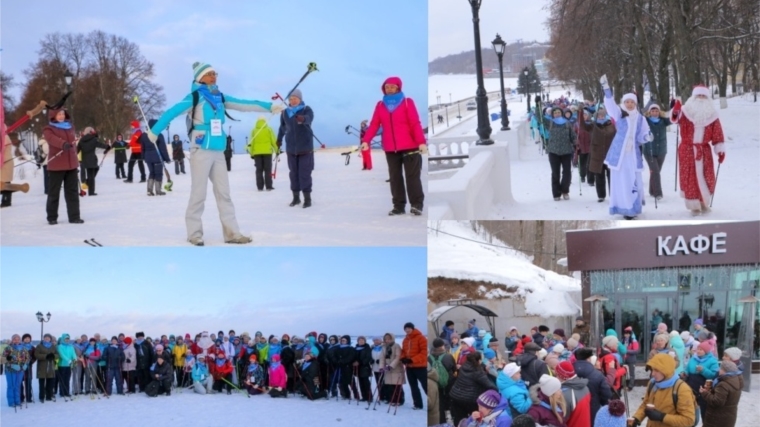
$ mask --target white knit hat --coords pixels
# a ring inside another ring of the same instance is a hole
[[[680,337],[685,341],[689,341],[688,340],[691,336],[690,332],[688,331],[683,331],[680,333]]]
[[[508,377],[512,377],[515,373],[520,372],[521,368],[515,363],[508,363],[503,369],[504,374]]]
[[[638,103],[638,101],[636,95],[632,93],[627,93],[622,97],[621,102],[622,103],[623,103],[627,100],[631,100],[636,103]]]
[[[544,374],[539,378],[539,387],[542,393],[546,396],[550,396],[552,395],[561,389],[561,383],[557,378]]]
[[[647,111],[649,111],[654,108],[657,108],[658,110],[662,110],[661,109],[658,104],[654,103],[653,103],[648,107]]]
[[[471,337],[468,337],[461,340],[462,342],[467,344],[470,348],[471,347],[474,345],[475,339]]]
[[[553,351],[555,353],[561,354],[565,349],[564,345],[560,344],[556,344],[553,348],[552,352]]]
[[[603,338],[602,342],[604,347],[617,347],[619,343],[619,341],[617,337],[610,335],[612,336],[607,336]]]
[[[741,349],[740,349],[736,347],[732,347],[727,349],[726,350],[725,348],[724,353],[728,355],[733,361],[738,360],[741,358],[742,353]]]
[[[537,352],[537,357],[542,360],[546,357],[548,353],[547,353],[546,349],[543,349],[543,348]]]
[[[194,80],[199,83],[201,79],[207,73],[215,71],[211,65],[206,63],[198,62],[193,63],[193,68]]]

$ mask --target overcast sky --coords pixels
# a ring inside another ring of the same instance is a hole
[[[426,248],[244,248],[124,248],[3,248],[0,276],[0,338],[9,338],[14,333],[29,332],[38,340],[40,325],[35,316],[36,311],[51,312],[51,321],[45,324],[45,331],[58,336],[63,333],[91,335],[96,332],[109,337],[120,332],[131,334],[141,330],[150,335],[191,333],[234,329],[238,332],[302,335],[312,330],[334,334],[373,335],[386,333],[403,334],[403,324],[409,320],[424,331],[426,326]]]
[[[544,24],[550,13],[545,9],[550,2],[546,0],[515,1],[499,0],[484,0],[480,9],[480,23],[481,47],[488,48],[498,32],[506,43],[511,43],[521,39],[525,41],[536,40],[544,43],[549,40],[549,33]],[[428,21],[429,31],[428,60],[474,49],[474,40],[471,8],[467,0],[429,0],[428,5]]]
[[[14,76],[17,83],[24,83],[23,70],[36,61],[40,38],[49,33],[88,33],[96,29],[121,36],[139,45],[143,55],[155,65],[155,81],[164,87],[168,107],[179,101],[189,92],[192,79],[192,64],[196,61],[208,62],[220,73],[219,84],[221,91],[238,97],[269,101],[276,91],[285,96],[306,70],[308,62],[316,62],[320,71],[310,76],[301,86],[305,101],[315,111],[314,132],[325,145],[352,145],[356,139],[343,131],[348,123],[357,126],[364,119],[369,119],[376,103],[382,96],[380,88],[385,78],[394,75],[402,77],[405,94],[424,105],[427,99],[427,63],[423,60],[427,47],[426,1],[390,0],[378,1],[331,0],[327,2],[307,0],[273,1],[228,0],[221,2],[209,2],[178,0],[141,0],[119,1],[84,0],[68,3],[52,0],[35,0],[31,2],[4,1],[0,13],[0,35],[3,71]],[[241,151],[257,117],[257,113],[230,113],[242,122],[229,122],[237,151]],[[171,123],[171,132],[186,135],[184,116]],[[8,91],[19,100],[21,87]],[[269,121],[276,129],[280,122],[274,119]]]

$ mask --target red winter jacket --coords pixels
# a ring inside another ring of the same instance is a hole
[[[80,166],[77,156],[77,151],[75,145],[75,130],[73,126],[69,129],[60,129],[50,124],[43,129],[43,138],[47,141],[49,148],[48,157],[48,171],[64,171],[76,169]],[[60,110],[49,110],[48,116],[51,122]],[[65,151],[63,149],[64,143],[68,143],[73,146]],[[66,111],[66,121],[70,123],[70,116]]]
[[[395,152],[409,150],[416,150],[422,144],[426,144],[424,133],[420,121],[419,115],[413,100],[406,97],[397,108],[391,113],[382,101],[377,102],[370,124],[361,140],[369,145],[381,126],[383,130],[382,137],[382,145],[385,152]],[[385,84],[396,84],[401,92],[402,82],[398,77],[390,77],[383,84],[383,94]]]
[[[139,141],[140,137],[142,134],[141,130],[137,129],[133,134],[129,142],[129,145],[132,153],[136,154],[140,154],[141,152],[141,145]]]
[[[214,379],[217,380],[227,375],[232,373],[233,369],[232,365],[229,359],[225,359],[224,364],[220,366],[218,366],[215,360],[209,364],[210,372]]]

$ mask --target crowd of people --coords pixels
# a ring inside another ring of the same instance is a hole
[[[595,188],[600,204],[609,197],[609,214],[633,219],[640,215],[646,202],[644,191],[657,203],[663,198],[661,175],[667,152],[667,129],[672,123],[680,126],[676,165],[681,198],[685,199],[686,208],[695,216],[709,213],[716,182],[714,167],[713,152],[721,164],[725,158],[724,136],[717,111],[709,98],[709,90],[703,85],[694,86],[691,97],[682,105],[679,97],[670,102],[670,112],[652,100],[642,108],[639,97],[633,93],[622,94],[620,105],[616,103],[605,75],[600,80],[606,97],[602,100],[571,101],[564,97],[538,105],[529,115],[533,137],[539,140],[548,155],[551,171],[552,195],[555,201],[569,200],[572,180],[572,165],[577,166],[581,186],[587,184]],[[646,190],[643,185],[642,175],[644,161],[649,167],[649,184]]]
[[[57,397],[67,400],[86,395],[94,397],[143,393],[149,397],[166,396],[188,389],[200,394],[232,393],[237,392],[251,396],[265,394],[275,398],[285,398],[296,393],[310,400],[332,398],[398,406],[405,405],[404,385],[409,383],[414,409],[423,409],[423,392],[427,393],[426,371],[427,339],[411,322],[404,325],[406,335],[400,346],[391,332],[368,340],[360,335],[354,344],[349,334],[341,336],[310,332],[303,337],[285,335],[278,337],[257,332],[252,336],[246,332],[236,336],[235,331],[212,333],[165,335],[151,339],[138,331],[133,338],[122,333],[107,339],[100,335],[73,337],[65,333],[56,339],[50,334],[45,334],[42,341],[33,346],[31,334],[14,335],[0,352],[7,383],[7,403],[12,407],[35,402],[32,385],[33,378],[37,378],[39,385],[36,403],[55,402]]]
[[[48,125],[44,127],[38,155],[35,160],[44,170],[44,191],[47,196],[47,220],[50,225],[58,224],[58,211],[61,188],[66,202],[68,221],[74,224],[84,224],[80,210],[79,196],[86,190],[90,196],[96,196],[96,177],[102,164],[95,153],[97,149],[113,150],[116,178],[128,183],[135,182],[134,167],[138,165],[141,183],[147,182],[147,195],[166,195],[162,189],[165,165],[174,161],[176,175],[185,173],[184,159],[190,159],[191,191],[186,213],[187,239],[193,245],[204,246],[201,218],[205,203],[208,181],[213,186],[226,243],[247,244],[253,239],[240,233],[231,197],[228,173],[231,169],[232,138],[223,131],[227,110],[256,111],[280,115],[280,126],[276,136],[267,123],[268,119],[258,120],[252,131],[248,151],[254,161],[256,186],[259,191],[272,190],[272,163],[282,152],[287,158],[292,199],[289,205],[307,208],[313,205],[314,135],[312,128],[315,112],[305,103],[300,89],[294,89],[281,105],[272,102],[240,99],[221,92],[217,84],[218,74],[210,64],[197,62],[193,66],[193,79],[189,94],[181,101],[167,109],[159,118],[149,120],[144,131],[139,120],[131,121],[131,135],[128,142],[118,133],[112,141],[100,140],[96,128],[87,126],[80,134],[75,128],[68,111],[62,106],[48,109]],[[427,154],[427,143],[415,103],[402,92],[402,80],[392,76],[382,83],[382,99],[376,104],[372,118],[362,129],[360,149],[363,157],[363,169],[372,169],[370,145],[375,135],[380,135],[388,166],[393,207],[389,215],[404,215],[408,204],[413,215],[421,216],[424,206],[424,190],[421,181],[423,154]],[[176,134],[168,144],[161,135],[171,121],[187,112],[189,155],[185,154],[182,139]],[[3,172],[3,181],[12,181],[13,163],[8,163]],[[11,207],[12,191],[3,191],[2,207]],[[170,179],[164,189],[172,189]],[[5,146],[1,157],[6,160]]]
[[[672,330],[664,323],[658,323],[651,349],[642,349],[631,326],[626,325],[621,334],[609,328],[596,349],[589,347],[591,335],[589,327],[582,317],[578,317],[570,337],[561,327],[551,331],[545,324],[532,328],[528,334],[522,334],[513,326],[502,343],[487,331],[478,328],[475,319],[469,321],[467,330],[460,334],[454,328],[454,322],[447,321],[438,338],[433,341],[428,360],[429,387],[436,386],[435,401],[430,401],[428,426],[443,424],[449,417],[455,427],[506,427],[518,425],[572,427],[638,426],[648,419],[647,426],[693,426],[701,419],[703,426],[731,427],[735,425],[743,384],[742,350],[736,347],[726,348],[719,359],[716,335],[704,327],[702,322],[695,322],[694,330]],[[644,398],[627,409],[623,401],[634,387],[636,363],[645,362],[649,377]]]

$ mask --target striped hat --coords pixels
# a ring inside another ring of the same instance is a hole
[[[199,62],[195,62],[193,65],[194,80],[197,82],[200,82],[201,78],[206,74],[215,70],[213,68],[210,64]]]

